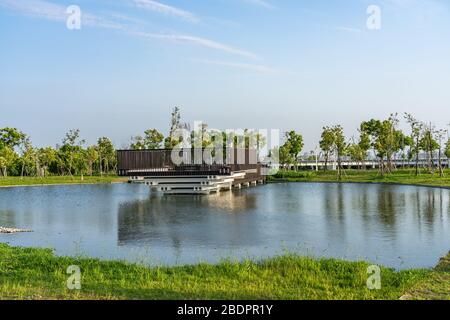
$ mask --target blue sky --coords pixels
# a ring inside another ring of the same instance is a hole
[[[423,120],[443,126],[450,122],[450,2],[443,0],[286,0],[282,1],[268,0],[81,0],[59,1],[24,0],[0,0],[0,126],[15,126],[28,133],[37,145],[56,145],[69,128],[80,128],[88,142],[94,142],[98,136],[110,136],[118,147],[127,143],[132,136],[154,127],[167,133],[171,108],[180,105],[185,122],[201,120],[218,129],[243,128],[297,130],[304,135],[307,149],[314,149],[324,125],[343,124],[349,137],[354,134],[360,121],[373,117],[386,118],[392,112],[411,112]],[[66,7],[70,5],[78,5],[82,11],[81,30],[69,30],[66,26]],[[381,30],[375,31],[366,28],[368,5],[378,5],[381,9]]]

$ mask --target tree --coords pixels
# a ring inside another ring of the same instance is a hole
[[[352,143],[348,145],[348,148],[347,152],[350,157],[352,161],[355,161],[362,165],[366,157],[366,153],[364,151],[361,147],[359,143]]]
[[[48,173],[49,168],[54,161],[55,163],[57,157],[56,152],[53,148],[49,147],[45,148],[41,148],[37,150],[37,156],[40,166],[40,170],[38,174],[40,176],[41,176],[45,177]]]
[[[164,139],[164,138],[163,134],[159,132],[155,129],[149,129],[144,132],[145,135],[144,140],[145,147],[148,149],[159,149]]]
[[[321,136],[321,141],[320,139],[319,145],[321,149],[324,153],[325,159],[325,163],[324,170],[327,170],[329,158],[332,153],[333,149],[334,141],[334,136],[332,128],[328,127],[324,127]]]
[[[443,140],[446,135],[446,131],[444,130],[438,130],[437,129],[435,138],[438,145],[438,164],[439,174],[441,178],[444,176],[443,166],[442,161],[442,148],[444,147],[443,144]]]
[[[3,177],[7,177],[8,175],[8,168],[13,164],[17,157],[17,155],[12,148],[7,146],[3,146],[0,150],[0,172]]]
[[[450,162],[450,139],[448,139],[445,147],[445,152],[444,150],[445,155]]]
[[[20,145],[21,153],[21,159],[20,157],[21,165],[21,178],[23,178],[24,174],[31,175],[33,171],[34,172],[38,172],[38,167],[37,158],[35,150],[32,145],[30,138],[28,136],[24,136],[22,141]]]
[[[106,172],[109,173],[111,168],[114,168],[116,165],[116,152],[114,146],[112,142],[109,138],[105,137],[102,137],[98,139],[97,144],[97,148],[99,159],[99,170],[101,175],[103,174],[103,170],[106,169]]]
[[[412,142],[410,150],[411,155],[415,154],[415,175],[418,176],[419,174],[419,165],[420,143],[422,127],[422,124],[411,115],[413,114],[405,113],[404,117],[409,124],[411,128],[411,134],[410,138]]]
[[[287,166],[292,164],[295,160],[290,152],[290,147],[288,142],[285,143],[285,144],[280,147],[279,148],[278,152],[279,164],[284,168],[288,167]]]
[[[80,156],[79,154],[82,152],[82,145],[86,142],[80,139],[80,129],[71,129],[66,135],[62,142],[63,144],[60,150],[62,151],[60,155],[62,156],[67,168],[70,175],[73,175],[73,169],[78,169],[74,166],[76,161],[79,166]]]
[[[145,142],[143,137],[139,135],[137,136],[133,136],[131,139],[130,149],[135,150],[144,150],[145,148]]]
[[[401,131],[401,136],[399,136],[399,145],[401,153],[402,162],[403,168],[405,165],[405,161],[413,159],[411,157],[412,154],[409,151],[413,148],[414,142],[411,136],[406,135],[402,132]]]
[[[392,160],[395,154],[399,151],[403,134],[397,127],[399,122],[396,114],[392,114],[388,119],[383,121],[372,119],[370,121],[361,123],[361,132],[369,137],[371,146],[375,151],[380,163],[380,171],[381,175],[384,175],[386,170],[391,173],[394,167]],[[387,165],[385,164],[385,160],[387,161]]]
[[[179,107],[175,107],[171,115],[171,119],[170,126],[169,135],[164,141],[164,145],[166,149],[172,149],[176,146],[180,144],[182,142],[182,137],[177,138],[176,140],[177,132],[178,130],[183,129],[188,131],[189,132],[190,131],[189,126],[189,125],[185,123],[181,123],[181,112]]]
[[[446,144],[444,153],[447,159],[447,163],[449,168],[450,168],[450,139],[448,139]]]
[[[439,149],[439,145],[438,143],[434,138],[435,130],[434,128],[431,124],[428,126],[423,125],[423,128],[422,137],[420,141],[420,148],[425,151],[426,155],[427,153],[428,166],[431,173],[434,173],[434,166],[433,155],[435,150]]]
[[[365,161],[366,159],[371,146],[370,143],[370,138],[368,134],[367,133],[360,130],[359,129],[360,137],[358,144],[359,151],[361,152],[361,157],[363,157],[364,158],[360,161],[363,161],[363,168],[366,169],[366,163]]]
[[[131,142],[130,148],[134,150],[142,150],[147,149],[151,150],[158,149],[160,148],[163,141],[164,141],[164,137],[162,133],[161,133],[155,129],[149,129],[144,132],[144,136],[139,135],[137,136],[132,137]]]
[[[304,146],[303,138],[301,134],[297,134],[295,131],[291,131],[287,133],[286,134],[286,140],[287,140],[284,146],[285,146],[287,152],[289,153],[290,157],[289,156],[290,161],[294,163],[296,171],[297,169],[298,156],[302,150]]]
[[[0,128],[0,146],[5,146],[10,148],[13,149],[21,144],[24,139],[26,138],[26,135],[17,129],[15,128],[10,128],[6,127],[8,128]]]
[[[195,131],[195,129],[191,131],[190,136],[190,143],[193,148],[199,148],[197,149],[210,147],[212,142],[212,139],[208,130],[208,125],[205,123],[201,123],[201,124]],[[176,141],[175,145],[179,143],[177,142]]]
[[[267,141],[266,136],[254,130],[245,129],[245,147],[249,149],[256,150],[256,154],[257,160],[258,162],[260,158],[260,153],[261,149],[265,147],[267,145]]]
[[[98,147],[96,146],[89,146],[86,150],[84,154],[84,155],[86,159],[88,169],[88,173],[91,177],[93,174],[94,168],[93,170],[94,164],[95,163],[98,161],[99,157]]]
[[[73,161],[75,172],[75,174],[79,174],[81,177],[81,179],[83,182],[85,173],[89,170],[87,150],[80,148],[79,148],[75,154],[74,152]]]
[[[345,140],[345,137],[344,132],[342,126],[338,125],[337,125],[332,128],[333,138],[334,144],[333,142],[334,152],[336,154],[337,160],[337,169],[338,179],[341,180],[342,176],[342,158],[345,154],[347,150],[348,146],[348,145]]]

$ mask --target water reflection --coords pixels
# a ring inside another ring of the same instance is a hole
[[[398,268],[431,267],[450,247],[450,191],[445,189],[357,184],[290,184],[267,185],[209,196],[164,196],[150,192],[146,186],[135,185],[77,186],[0,189],[0,225],[34,229],[32,234],[0,235],[0,242],[8,242],[15,245],[53,247],[60,255],[72,255],[80,252],[93,257],[124,259],[154,264],[196,263],[200,260],[214,262],[224,257],[263,257],[281,253],[285,249],[299,253],[353,259],[364,259]]]
[[[178,246],[181,242],[188,242],[198,245],[208,244],[210,246],[218,246],[223,245],[225,240],[229,245],[235,245],[245,241],[247,245],[252,239],[245,236],[251,229],[251,217],[245,218],[235,218],[237,214],[251,215],[251,211],[257,208],[257,198],[255,194],[237,191],[239,192],[226,192],[212,195],[208,197],[202,196],[162,196],[158,194],[152,194],[146,199],[126,202],[119,205],[118,214],[118,245],[137,244],[151,244],[155,240],[174,244]],[[230,234],[224,234],[224,230],[232,232],[235,236],[230,238]]]

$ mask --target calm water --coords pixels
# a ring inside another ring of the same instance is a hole
[[[124,184],[110,185],[33,187],[0,189],[0,226],[30,228],[35,232],[9,235],[0,234],[0,242],[7,242],[11,245],[53,247],[59,255],[83,255],[104,258],[124,259],[145,264],[182,264],[202,261],[215,262],[223,258],[266,257],[288,250],[301,254],[367,260],[397,268],[432,267],[450,248],[450,190],[402,186],[364,185],[356,184],[268,184],[267,185],[209,196],[162,196],[152,192],[145,186]]]

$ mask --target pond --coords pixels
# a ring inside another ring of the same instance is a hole
[[[119,259],[151,265],[172,265],[202,262],[216,262],[222,259],[263,258],[289,252],[320,257],[333,257],[351,260],[366,260],[399,269],[434,266],[450,248],[450,190],[408,186],[353,184],[285,183],[267,185],[207,196],[165,196],[150,191],[148,186],[129,184],[0,188],[0,226],[33,229],[32,233],[0,234],[0,241],[15,246],[54,248],[57,255],[78,255],[108,259]]]

